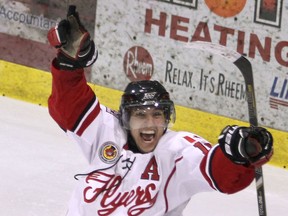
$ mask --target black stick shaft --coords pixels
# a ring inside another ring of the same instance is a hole
[[[241,57],[237,59],[234,63],[239,69],[241,72],[244,78],[246,87],[246,91],[248,108],[249,116],[249,122],[251,126],[258,126],[257,114],[256,103],[254,87],[253,74],[253,72],[251,64],[245,57],[241,56]],[[264,185],[264,181],[262,167],[259,167],[255,169],[255,179],[256,183],[257,197],[259,216],[265,216],[267,215],[266,206],[265,194]]]

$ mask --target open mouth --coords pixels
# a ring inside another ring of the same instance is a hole
[[[156,135],[155,131],[151,130],[147,131],[149,130],[140,132],[140,135],[143,140],[147,142],[151,142],[155,137],[155,133]]]

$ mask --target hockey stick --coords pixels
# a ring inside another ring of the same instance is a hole
[[[258,126],[255,93],[254,89],[253,72],[252,67],[250,61],[242,55],[237,52],[227,48],[227,47],[215,44],[204,42],[193,42],[188,45],[188,48],[204,50],[210,52],[214,54],[220,55],[225,58],[231,62],[239,69],[242,74],[244,78],[246,88],[247,102],[248,106],[249,122],[251,126]],[[267,214],[266,210],[266,206],[264,186],[264,181],[262,167],[255,168],[255,179],[256,183],[257,195],[258,206],[259,216],[266,216]]]

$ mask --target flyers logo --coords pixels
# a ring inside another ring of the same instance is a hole
[[[104,216],[110,215],[116,212],[120,208],[122,213],[128,216],[135,216],[142,215],[144,211],[150,208],[154,205],[156,201],[158,196],[159,190],[155,184],[149,182],[147,185],[140,185],[132,187],[125,191],[122,186],[122,180],[121,176],[108,174],[104,172],[97,171],[95,173],[88,175],[86,179],[87,187],[83,191],[83,196],[84,200],[87,204],[92,203],[97,200],[97,203],[102,207],[98,210],[96,210],[95,215]],[[123,209],[127,209],[125,214]]]

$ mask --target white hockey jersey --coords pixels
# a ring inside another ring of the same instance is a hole
[[[80,147],[89,164],[87,169],[76,176],[78,180],[77,185],[70,202],[67,214],[68,216],[123,215],[129,216],[144,215],[154,216],[167,215],[179,216],[191,197],[198,192],[217,190],[224,193],[234,193],[248,186],[254,178],[254,168],[234,164],[224,156],[217,144],[212,148],[209,142],[190,132],[177,132],[169,130],[164,134],[153,152],[144,154],[131,152],[127,144],[127,133],[121,126],[116,112],[100,104],[97,97],[87,84],[82,69],[75,71],[61,71],[52,66],[53,83],[52,88],[52,93],[49,99],[49,110],[52,117]]]

